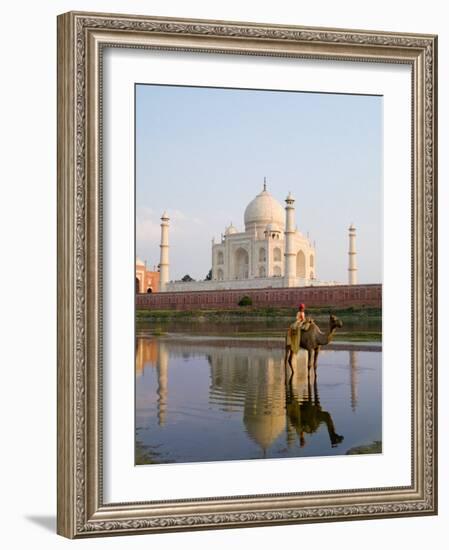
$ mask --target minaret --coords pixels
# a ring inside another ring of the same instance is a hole
[[[293,249],[293,236],[295,232],[295,209],[294,204],[295,200],[290,191],[289,194],[285,201],[287,206],[285,208],[286,212],[285,235],[285,250],[284,255],[285,259],[284,280],[284,286],[287,287],[295,286],[296,282],[296,255]]]
[[[353,285],[357,284],[357,270],[356,247],[356,228],[352,223],[349,228],[349,249],[348,256],[349,254],[348,277],[348,284]]]
[[[168,237],[169,223],[169,218],[166,212],[164,212],[161,218],[161,233],[160,256],[160,275],[159,288],[160,292],[166,291],[166,285],[169,280],[169,241]]]

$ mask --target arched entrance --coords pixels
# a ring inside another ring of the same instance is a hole
[[[138,293],[140,292],[140,282],[138,278],[136,276],[135,283],[135,292]]]
[[[152,293],[153,291],[151,287],[150,287],[147,289],[147,293]]]
[[[244,248],[240,248],[236,250],[234,257],[234,279],[247,279],[249,275],[249,258],[248,253]]]
[[[296,276],[301,278],[305,278],[306,276],[306,269],[305,262],[306,264],[305,255],[301,250],[297,253],[296,264]]]

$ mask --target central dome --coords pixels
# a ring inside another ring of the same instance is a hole
[[[267,227],[265,226],[272,223],[279,225],[282,230],[285,228],[285,213],[284,209],[278,201],[265,189],[255,197],[248,205],[245,210],[244,217],[245,229],[248,231],[253,225]]]

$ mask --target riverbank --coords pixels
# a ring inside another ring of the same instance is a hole
[[[235,320],[239,321],[246,320],[266,320],[291,319],[295,317],[297,310],[296,308],[276,308],[272,307],[262,308],[256,308],[248,306],[238,308],[214,310],[209,309],[205,310],[160,310],[136,309],[136,321],[142,321],[187,320],[193,322],[205,322],[209,321],[218,322],[226,322]],[[316,319],[327,319],[331,312],[343,321],[356,322],[356,323],[366,321],[377,322],[381,322],[382,314],[382,310],[378,308],[350,307],[344,308],[330,307],[311,308],[307,308],[306,315]]]
[[[377,440],[370,444],[364,445],[359,446],[351,448],[346,452],[346,455],[370,454],[377,454],[382,453],[382,442]]]
[[[249,338],[263,338],[284,337],[286,328],[296,316],[296,308],[264,308],[242,307],[237,309],[221,310],[196,310],[192,311],[154,310],[136,310],[136,328],[151,332],[161,335],[168,332],[179,332],[212,336],[225,334]],[[380,342],[382,338],[382,329],[381,310],[372,308],[307,308],[307,315],[313,318],[323,331],[328,324],[330,311],[343,321],[343,326],[335,335],[334,340],[356,342]]]

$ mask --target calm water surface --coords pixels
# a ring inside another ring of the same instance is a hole
[[[284,367],[283,343],[280,339],[231,335],[223,325],[220,335],[179,332],[168,332],[158,335],[150,329],[139,328],[136,340],[136,464],[174,462],[179,463],[224,460],[336,455],[345,454],[348,450],[382,440],[381,352],[380,345],[339,345],[337,349],[321,349],[317,379],[307,377],[306,354],[301,350],[297,357],[293,377]]]

